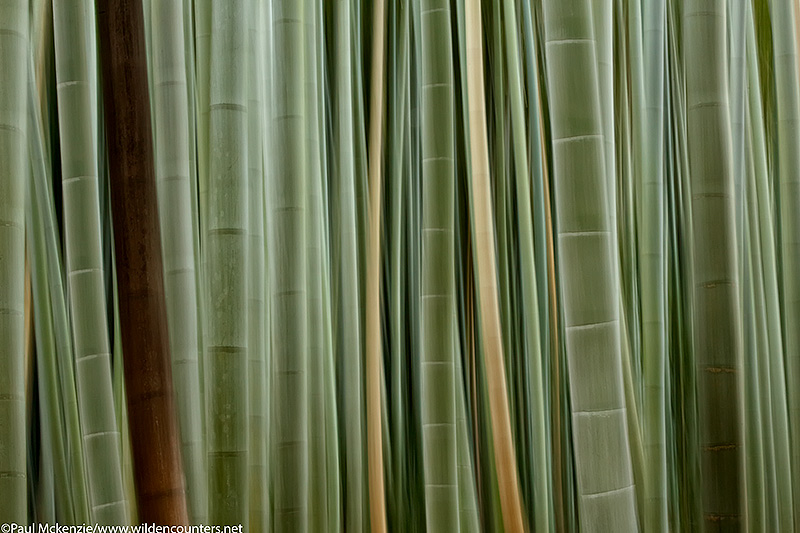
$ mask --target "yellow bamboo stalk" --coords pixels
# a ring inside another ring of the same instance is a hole
[[[484,76],[481,25],[481,9],[479,0],[467,0],[465,16],[470,139],[472,170],[472,193],[474,201],[474,226],[478,263],[478,286],[482,336],[483,340],[495,458],[504,527],[508,533],[525,532],[518,484],[516,460],[512,437],[506,385],[496,279],[496,268],[494,252],[494,233],[489,180],[489,169],[484,86]]]
[[[381,373],[380,286],[380,219],[382,134],[384,94],[385,0],[377,0],[374,6],[370,107],[369,170],[369,237],[366,298],[367,305],[366,320],[367,421],[368,445],[368,473],[371,531],[381,533],[387,530],[386,520],[381,418]]]

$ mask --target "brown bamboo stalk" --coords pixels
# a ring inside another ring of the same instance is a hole
[[[380,281],[380,240],[382,149],[382,138],[384,107],[385,0],[377,0],[373,7],[373,31],[370,102],[369,175],[369,237],[366,296],[366,338],[368,473],[371,531],[381,533],[387,530],[386,518],[381,417],[381,374]]]
[[[174,407],[164,293],[160,232],[157,203],[142,1],[138,0],[99,0],[98,18],[109,164],[119,300],[119,313],[122,341],[130,434],[134,436],[132,447],[139,515],[142,522],[173,525],[188,524],[188,519],[177,426]]]
[[[516,457],[513,445],[505,376],[504,361],[497,292],[493,218],[491,211],[491,200],[486,122],[484,79],[480,0],[467,0],[465,18],[470,141],[472,169],[472,193],[474,204],[474,223],[476,254],[478,261],[478,289],[481,321],[495,457],[504,527],[508,533],[525,532],[517,475]]]

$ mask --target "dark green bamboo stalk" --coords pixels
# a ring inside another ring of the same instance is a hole
[[[694,350],[699,421],[699,437],[702,496],[703,528],[710,530],[734,530],[745,526],[743,467],[743,424],[741,387],[742,375],[741,321],[739,303],[739,281],[735,237],[732,145],[728,107],[728,81],[725,67],[726,39],[725,0],[688,0],[683,6],[683,42],[686,89],[686,120],[693,238],[692,281]]]

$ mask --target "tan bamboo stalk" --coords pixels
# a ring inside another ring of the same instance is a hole
[[[509,533],[525,531],[518,485],[516,460],[512,438],[506,383],[496,280],[497,276],[494,249],[494,232],[489,179],[489,168],[484,85],[484,76],[480,0],[467,0],[465,15],[468,94],[469,107],[470,147],[474,209],[474,226],[476,253],[478,260],[477,271],[481,326],[490,404],[492,432],[504,528]]]
[[[370,101],[369,164],[369,236],[366,297],[367,308],[366,317],[367,425],[368,474],[371,531],[381,533],[386,531],[386,519],[381,414],[381,375],[380,278],[381,193],[382,181],[382,139],[384,110],[385,0],[377,0],[374,6]]]

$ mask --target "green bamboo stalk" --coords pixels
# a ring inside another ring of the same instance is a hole
[[[790,385],[800,383],[800,330],[796,325],[800,317],[800,285],[796,274],[800,268],[800,163],[800,152],[797,148],[800,143],[800,81],[798,77],[798,54],[795,41],[797,29],[791,2],[769,1],[774,55],[775,110],[777,114],[777,172],[779,183],[779,207],[782,284],[782,315],[784,323],[786,375],[791,452],[791,467],[793,484],[797,484],[800,479],[800,398],[800,390]],[[800,528],[800,490],[793,486],[794,529]]]
[[[212,0],[193,0],[194,9],[195,45],[196,52],[195,67],[197,82],[197,97],[195,109],[197,138],[197,162],[198,196],[201,237],[200,241],[201,251],[205,249],[206,224],[208,215],[207,209],[209,170],[209,95],[211,80],[211,47],[212,17],[211,8]]]
[[[0,443],[0,491],[0,522],[24,524],[28,521],[27,500],[26,427],[24,362],[23,287],[25,250],[24,187],[27,168],[26,159],[26,103],[28,96],[26,88],[26,60],[28,56],[28,3],[21,0],[3,0],[0,4],[0,188],[3,192],[0,205],[0,425],[4,428]]]
[[[273,4],[273,36],[274,40],[273,75],[276,84],[273,96],[274,179],[270,193],[270,250],[271,294],[274,370],[272,421],[273,440],[274,526],[276,531],[303,532],[308,530],[308,445],[308,370],[307,273],[308,269],[306,235],[307,191],[308,187],[306,138],[307,116],[305,90],[305,22],[308,15],[303,2],[281,0]]]
[[[422,213],[422,267],[421,322],[423,343],[421,355],[423,446],[423,454],[427,529],[431,531],[459,530],[457,469],[456,464],[455,392],[454,361],[454,218],[454,117],[453,68],[450,2],[445,0],[427,0],[421,3],[422,103]]]
[[[41,431],[48,433],[47,443],[43,443],[43,447],[49,447],[53,459],[50,468],[54,474],[54,503],[57,510],[52,519],[67,524],[75,523],[68,470],[68,458],[66,452],[66,434],[62,419],[61,392],[59,382],[56,341],[53,322],[50,288],[47,283],[47,254],[41,210],[38,204],[39,200],[31,190],[26,210],[29,244],[31,251],[31,264],[37,363],[37,378],[39,385],[39,398],[44,424]]]
[[[64,286],[60,241],[56,220],[50,168],[45,157],[45,145],[41,114],[37,104],[29,98],[28,143],[32,165],[32,194],[37,197],[37,206],[40,210],[47,250],[45,267],[49,291],[56,348],[57,375],[59,379],[60,399],[64,422],[66,456],[73,523],[83,523],[90,520],[86,477],[77,401],[72,342]]]
[[[571,399],[580,523],[582,531],[632,531],[638,529],[623,385],[618,302],[618,268],[608,201],[596,201],[608,193],[603,155],[603,139],[595,48],[590,4],[582,0],[550,1],[544,3],[544,19],[547,65],[548,92],[550,96],[558,251],[561,274],[565,336]]]
[[[639,241],[640,287],[641,297],[642,357],[644,383],[643,406],[643,436],[646,459],[644,486],[643,526],[650,531],[668,531],[667,498],[667,485],[665,385],[666,376],[665,295],[666,280],[664,252],[665,248],[664,209],[664,120],[663,115],[665,58],[664,47],[666,4],[660,0],[643,2],[643,54],[645,59],[644,92],[644,136],[640,139],[643,155],[643,172],[641,178],[641,237]]]
[[[758,227],[761,250],[768,344],[771,405],[773,417],[773,444],[776,465],[791,464],[791,451],[786,386],[787,388],[779,299],[779,284],[776,266],[776,243],[774,227],[775,219],[770,197],[765,138],[765,129],[761,97],[752,7],[748,5],[746,27],[747,43],[748,109],[752,147],[753,170],[759,217]],[[793,527],[793,495],[797,488],[793,486],[792,468],[776,467],[776,474],[778,517],[778,530],[791,531]]]
[[[673,398],[676,416],[681,422],[677,428],[679,524],[682,528],[698,530],[702,527],[702,493],[700,463],[701,451],[697,445],[699,432],[699,417],[697,405],[696,369],[694,364],[693,317],[696,312],[692,296],[693,286],[692,266],[694,254],[692,229],[691,193],[689,185],[688,139],[687,134],[685,77],[682,62],[682,44],[680,36],[681,6],[671,2],[668,7],[668,44],[671,114],[671,127],[674,150],[671,185],[671,253],[674,278],[672,307],[675,311],[674,343],[677,354],[671,359],[676,393]]]
[[[746,113],[743,121],[748,128],[744,136],[746,151],[743,165],[744,205],[748,217],[745,229],[746,258],[743,262],[745,267],[743,278],[748,290],[744,293],[743,308],[745,313],[750,313],[749,320],[744,322],[748,329],[745,336],[746,356],[745,362],[748,366],[757,368],[747,380],[758,377],[758,389],[747,384],[748,425],[747,446],[751,452],[747,459],[748,522],[749,530],[778,530],[778,505],[780,501],[777,492],[775,454],[773,439],[774,429],[771,399],[772,384],[769,370],[770,358],[757,355],[769,353],[769,343],[766,308],[766,300],[764,296],[764,271],[761,261],[761,252],[763,245],[759,231],[758,206],[756,196],[755,173],[750,116]],[[753,393],[759,390],[757,412],[752,414]],[[757,443],[761,439],[761,449],[752,447],[751,442]]]
[[[208,217],[206,229],[207,337],[206,351],[208,485],[209,489],[209,522],[216,524],[247,524],[249,516],[248,481],[248,444],[249,432],[247,284],[248,258],[247,104],[247,2],[212,1],[211,82],[209,97],[209,148]]]
[[[689,0],[683,6],[683,28],[684,66],[686,77],[686,117],[693,239],[692,286],[694,305],[693,326],[699,423],[699,438],[704,528],[731,530],[745,526],[743,467],[741,372],[742,366],[741,325],[735,236],[731,133],[728,109],[728,82],[725,67],[725,0]]]
[[[335,101],[337,164],[335,175],[335,195],[338,201],[334,210],[338,219],[338,229],[335,233],[339,251],[339,262],[337,320],[337,360],[342,367],[343,398],[342,411],[344,434],[343,444],[344,452],[344,531],[359,533],[364,529],[364,458],[362,338],[359,316],[360,296],[355,181],[353,106],[353,90],[351,26],[351,2],[343,1],[336,4],[335,40],[337,53],[335,75],[336,84]]]
[[[249,262],[247,294],[248,333],[249,441],[249,528],[254,532],[268,531],[268,469],[266,440],[267,436],[266,397],[268,393],[266,378],[266,309],[264,215],[264,165],[261,99],[260,85],[263,81],[261,67],[263,60],[262,20],[261,16],[262,2],[251,0],[247,5],[249,38],[248,42],[247,85],[248,111],[247,119],[248,137],[248,220]]]
[[[85,10],[90,9],[82,0],[53,3],[61,149],[67,272],[74,343],[75,368],[81,429],[88,476],[89,501],[94,522],[119,524],[128,522],[123,486],[120,457],[120,438],[115,419],[111,380],[110,351],[101,250],[100,197],[97,175],[98,162],[93,109],[93,86],[86,42],[87,31]]]
[[[184,33],[183,3],[170,0],[154,0],[151,13],[152,37],[152,69],[154,128],[161,141],[156,144],[156,171],[164,264],[164,280],[173,375],[181,440],[181,453],[185,476],[190,523],[207,523],[207,484],[203,444],[202,397],[200,393],[197,282],[195,262],[190,163],[189,112]]]
[[[65,395],[61,385],[59,373],[59,358],[60,340],[56,333],[55,309],[53,292],[62,290],[59,283],[49,284],[49,266],[59,255],[59,249],[48,249],[57,239],[48,239],[48,231],[52,229],[43,213],[51,213],[52,201],[48,194],[53,190],[47,187],[42,192],[36,183],[46,180],[46,164],[44,156],[39,98],[44,96],[44,76],[42,72],[38,84],[35,79],[32,55],[28,64],[28,81],[29,95],[27,106],[28,153],[30,158],[32,179],[28,180],[26,215],[27,233],[31,264],[34,322],[40,400],[43,417],[48,427],[41,429],[48,432],[53,461],[50,467],[54,478],[54,497],[55,513],[52,519],[67,524],[75,523],[75,503],[82,497],[85,509],[85,490],[72,492],[68,448],[70,444],[65,415],[74,404],[74,395],[72,404],[61,405]],[[41,6],[48,24],[52,19],[52,6],[44,1]],[[74,384],[74,377],[70,374],[69,379]],[[82,483],[84,476],[78,476]]]
[[[516,12],[513,0],[506,0],[503,6],[504,28],[510,92],[511,114],[517,205],[517,224],[519,231],[519,251],[521,266],[522,303],[521,307],[524,317],[524,342],[522,351],[531,366],[529,379],[533,394],[530,423],[533,434],[533,470],[529,473],[534,479],[532,510],[536,531],[546,531],[550,530],[549,478],[547,474],[548,450],[546,409],[541,347],[539,310],[535,263],[532,206],[531,208],[530,174],[526,150],[521,67],[520,62]]]
[[[323,196],[322,175],[322,146],[319,125],[320,114],[319,95],[321,82],[318,78],[318,64],[321,60],[316,44],[322,29],[317,22],[317,2],[313,0],[304,0],[306,13],[305,40],[306,59],[304,92],[306,100],[307,121],[305,130],[308,167],[306,235],[308,267],[307,316],[308,320],[309,452],[309,530],[314,531],[329,531],[331,526],[328,522],[330,512],[328,490],[332,481],[327,466],[327,449],[336,437],[327,433],[326,419],[328,421],[326,379],[327,359],[331,357],[325,346],[326,317],[323,301],[323,288],[326,272],[323,249],[323,224],[325,200]]]
[[[389,523],[405,523],[409,521],[411,498],[407,497],[409,486],[407,463],[409,450],[413,449],[407,442],[409,415],[406,404],[409,385],[406,365],[409,344],[406,335],[409,320],[405,298],[409,286],[406,270],[409,252],[406,240],[408,231],[410,175],[409,161],[410,151],[410,31],[411,7],[407,4],[395,6],[389,28],[395,28],[393,44],[388,79],[397,81],[388,85],[388,108],[387,145],[395,148],[389,151],[389,163],[387,167],[387,195],[391,200],[389,221],[390,293],[389,331],[391,362],[389,373],[392,394],[389,418],[391,422],[392,464],[392,482],[389,486],[392,492]]]

